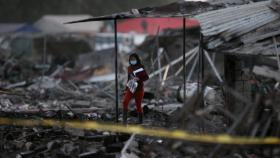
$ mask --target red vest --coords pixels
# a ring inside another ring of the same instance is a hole
[[[137,89],[142,89],[144,85],[143,82],[149,79],[149,77],[147,73],[142,65],[130,65],[128,68],[128,80],[129,80],[131,75],[132,75],[139,78],[138,84],[139,84]]]

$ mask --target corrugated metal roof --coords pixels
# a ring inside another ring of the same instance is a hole
[[[219,8],[218,7],[207,2],[199,2],[183,1],[180,1],[172,3],[166,5],[157,7],[153,7],[153,8],[149,7],[137,9],[131,9],[130,11],[117,13],[109,15],[100,16],[86,19],[86,18],[75,21],[68,21],[68,23],[77,23],[93,21],[99,21],[110,20],[119,19],[140,18],[159,18],[180,17],[191,17],[200,13],[215,9]]]
[[[224,43],[229,41],[237,37],[239,37],[260,27],[279,19],[280,15],[276,12],[269,8],[270,1],[264,1],[266,2],[261,2],[232,7],[227,8],[208,12],[195,16],[195,18],[199,20],[201,25],[202,33],[208,41],[206,46],[208,49],[212,49],[216,48]]]
[[[228,51],[226,52],[233,53],[252,55],[270,55],[268,56],[274,55],[277,53],[277,49],[279,49],[280,51],[280,39],[279,34],[280,36],[280,29],[279,31],[280,25],[280,19],[279,19],[275,21],[257,29],[245,35],[240,38],[240,45],[234,49],[228,49]]]

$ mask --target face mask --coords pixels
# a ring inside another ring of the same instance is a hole
[[[137,63],[137,61],[135,60],[131,60],[130,63],[132,65],[136,65]]]

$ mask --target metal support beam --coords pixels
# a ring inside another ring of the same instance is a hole
[[[43,67],[42,76],[46,75],[45,74],[46,69],[45,71],[45,66],[47,63],[47,37],[45,34],[44,39],[44,45],[43,56],[42,61],[43,59]]]
[[[187,81],[190,82],[192,76],[194,71],[195,71],[195,69],[197,65],[199,56],[197,55],[194,62],[193,63],[193,64],[189,73],[187,77]],[[198,52],[197,53],[198,55]]]
[[[226,85],[232,89],[235,89],[236,75],[235,68],[236,70],[236,59],[234,55],[224,55],[224,71],[225,81]],[[225,95],[225,106],[228,111],[232,113],[235,113],[235,98],[230,92],[226,92]],[[232,121],[230,120],[228,120],[228,125],[231,125],[232,123]]]
[[[186,103],[186,68],[185,64],[186,60],[186,20],[184,16],[183,21],[183,74],[184,86],[183,93],[184,91],[183,100],[184,98],[183,102],[185,106]]]
[[[199,62],[198,77],[199,75],[198,82],[198,90],[197,88],[198,94],[201,93],[202,95],[200,102],[199,108],[204,108],[204,89],[202,84],[204,83],[204,51],[203,53],[204,47],[203,35],[200,31],[199,51],[198,53],[199,59],[198,58]],[[199,124],[200,129],[203,134],[205,130],[204,126],[205,126],[203,121],[200,121]]]
[[[202,85],[204,78],[204,60],[203,45],[203,36],[201,32],[200,34],[199,48],[198,57],[198,72],[197,77],[198,75],[197,84],[197,91],[198,93],[202,92],[202,87],[201,83]],[[203,100],[202,101],[203,103]]]
[[[200,71],[201,75],[200,73],[201,77],[201,82],[200,80],[201,84],[204,82],[204,70],[205,72],[204,65],[204,46],[203,48],[204,40],[203,35],[204,34],[200,33],[200,45],[199,49],[200,47],[199,51],[201,63],[201,70]],[[202,84],[201,86],[201,89],[200,89],[202,93]]]
[[[202,50],[204,51],[204,54],[206,58],[210,65],[210,66],[212,69],[215,75],[221,84],[225,82],[223,81],[222,78],[214,64],[214,63],[211,59],[209,54],[206,50]]]
[[[41,77],[39,86],[40,88],[43,82],[43,79],[45,75],[46,70],[47,58],[46,60],[47,54],[47,37],[45,34],[43,41],[43,49],[42,60],[42,64],[40,64],[39,63],[38,68],[42,70],[41,75]]]
[[[116,110],[115,108],[116,112],[116,122],[118,122],[119,114],[119,108],[118,110],[119,103],[118,88],[118,48],[117,33],[117,18],[115,18],[114,21],[114,35],[115,51],[115,104],[116,108],[115,106]]]

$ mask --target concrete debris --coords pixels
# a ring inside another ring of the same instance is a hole
[[[207,86],[206,85],[204,92],[204,98],[206,102],[208,101],[212,101],[212,102],[217,99],[216,96],[217,95],[215,90],[214,89],[214,88]],[[197,91],[197,83],[187,83],[186,86],[186,99],[188,100],[194,96],[194,95]],[[181,102],[184,95],[183,86],[181,86],[178,91],[179,91],[179,100],[180,98]]]
[[[35,83],[31,85],[26,89],[31,90],[46,89],[51,89],[56,87],[60,82],[60,80],[57,80],[53,78],[45,77],[46,76],[42,77],[36,78],[32,81]]]
[[[280,1],[278,0],[271,0],[270,5],[269,6],[274,10],[279,13],[280,13]]]
[[[123,98],[122,92],[126,89],[128,58],[131,52],[136,53],[141,57],[143,64],[149,73],[150,78],[145,84],[144,98],[142,103],[144,118],[142,126],[166,128],[170,130],[179,129],[201,134],[227,134],[250,137],[280,137],[280,131],[280,92],[279,88],[280,76],[279,72],[280,66],[279,50],[280,46],[279,0],[251,2],[246,0],[228,1],[212,0],[207,2],[194,2],[182,1],[159,7],[136,9],[126,12],[97,18],[127,17],[131,18],[136,17],[178,16],[193,17],[200,21],[201,28],[187,28],[185,33],[182,29],[171,29],[159,31],[156,35],[140,35],[145,38],[143,43],[137,43],[131,42],[136,34],[122,34],[119,38],[123,46],[118,53],[118,66],[115,68],[113,34],[84,35],[71,33],[64,34],[28,36],[16,35],[8,38],[15,39],[21,39],[25,37],[34,43],[30,49],[23,50],[15,48],[0,50],[0,117],[35,119],[82,120],[92,120],[102,122],[122,121],[122,114],[115,111],[122,111],[121,102]],[[136,134],[131,135],[106,131],[50,127],[24,127],[8,125],[0,125],[0,157],[34,158],[41,157],[78,157],[83,158],[96,157],[113,158],[168,157],[172,158],[183,157],[193,158],[200,157],[223,157],[227,158],[238,157],[277,157],[280,152],[279,146],[211,145],[202,142],[197,143],[143,136]],[[136,124],[138,120],[138,114],[133,101],[129,106],[129,114],[128,124]],[[119,93],[116,100],[115,77],[114,70],[119,70],[117,74]],[[186,43],[181,39],[184,32]],[[116,101],[121,106],[116,109]],[[186,58],[184,63],[183,52]]]

